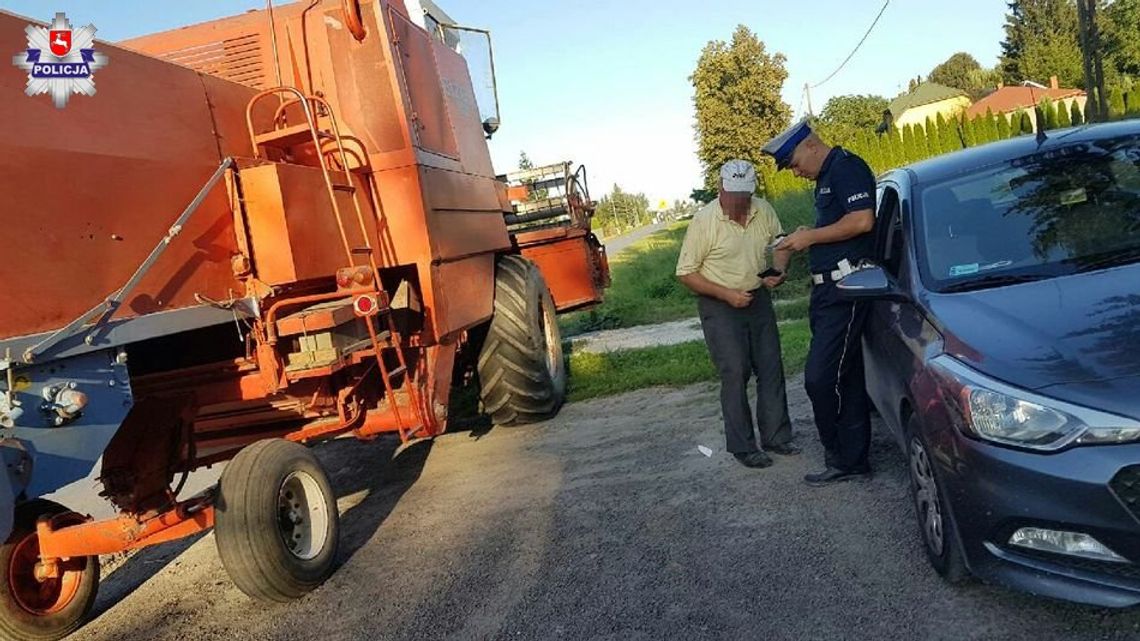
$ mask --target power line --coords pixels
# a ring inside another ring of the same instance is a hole
[[[823,80],[815,85],[810,85],[812,89],[817,88],[829,81],[842,70],[847,63],[855,54],[870,34],[885,11],[891,0],[886,0],[883,6],[874,20],[862,38],[857,44],[850,54],[845,58],[838,68]]]

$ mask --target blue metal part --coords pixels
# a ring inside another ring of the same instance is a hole
[[[35,365],[18,367],[13,371],[14,399],[22,411],[11,428],[0,429],[0,446],[10,444],[30,457],[30,469],[24,469],[23,474],[7,477],[12,489],[7,498],[0,491],[0,512],[11,514],[10,497],[36,498],[87,476],[127,415],[133,404],[125,353],[122,349],[111,348]],[[8,394],[7,381],[0,381],[0,394]]]
[[[144,315],[139,317],[114,320],[108,323],[94,345],[87,344],[81,335],[75,334],[54,344],[49,355],[39,360],[43,365],[53,361],[158,337],[226,323],[234,324],[239,319],[255,318],[258,314],[258,301],[253,298],[241,298],[224,307],[209,305],[191,307]],[[43,341],[51,334],[38,334],[0,340],[0,373],[4,367],[4,355],[10,352],[14,361],[26,350]],[[0,389],[4,383],[0,376]]]
[[[11,532],[14,518],[14,509],[16,498],[16,494],[13,487],[13,478],[12,463],[8,461],[8,457],[3,455],[9,449],[0,445],[0,492],[0,541],[6,540]]]

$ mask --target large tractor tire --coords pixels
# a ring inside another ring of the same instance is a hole
[[[270,439],[256,442],[242,449],[223,471],[216,509],[215,539],[222,563],[238,588],[254,599],[271,602],[286,602],[299,598],[324,582],[332,571],[338,547],[339,523],[335,497],[324,471],[307,447],[280,439]]]
[[[515,425],[543,420],[556,414],[564,401],[566,389],[566,373],[554,302],[539,269],[531,262],[519,256],[507,255],[498,258],[493,316],[477,364],[483,408],[496,425]]]
[[[84,523],[83,517],[52,501],[38,498],[16,507],[14,528],[7,541],[0,545],[0,566],[4,575],[0,581],[0,638],[12,641],[56,641],[76,631],[84,622],[94,603],[99,580],[99,563],[97,555],[59,561],[59,576],[54,578],[36,577],[36,567],[40,557],[36,522],[42,515],[51,518],[54,528]]]

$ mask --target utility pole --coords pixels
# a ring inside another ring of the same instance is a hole
[[[812,109],[810,91],[810,87],[808,83],[804,83],[804,93],[806,104],[806,112],[808,116],[814,116]]]

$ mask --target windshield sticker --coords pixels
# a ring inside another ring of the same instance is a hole
[[[949,271],[949,275],[953,277],[977,273],[980,269],[980,266],[977,262],[972,264],[953,265]]]
[[[1085,188],[1077,188],[1060,193],[1060,203],[1063,205],[1072,205],[1087,202],[1087,193]]]

